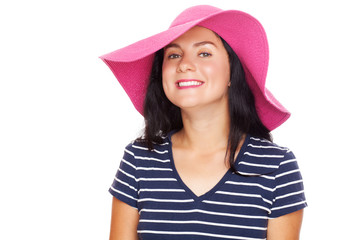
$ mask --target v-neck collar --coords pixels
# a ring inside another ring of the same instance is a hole
[[[172,130],[168,135],[168,151],[171,167],[176,178],[178,182],[185,191],[186,193],[190,195],[192,199],[196,202],[200,202],[204,200],[210,199],[210,198],[228,179],[232,176],[233,172],[229,168],[227,171],[217,184],[207,192],[202,195],[198,196],[183,182],[175,166],[174,157],[173,159],[172,143],[171,139],[172,135],[178,131],[179,130]],[[247,135],[235,161],[236,165],[240,160],[244,154],[245,150],[247,147],[250,137],[251,136]]]

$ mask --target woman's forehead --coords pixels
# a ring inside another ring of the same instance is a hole
[[[172,47],[181,47],[182,44],[186,44],[190,43],[196,47],[203,45],[210,44],[216,47],[221,41],[218,35],[211,30],[208,29],[203,27],[197,26],[195,26],[189,30],[173,41],[164,48],[165,49]]]

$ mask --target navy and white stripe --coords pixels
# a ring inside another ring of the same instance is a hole
[[[306,207],[302,178],[294,155],[289,149],[279,146],[266,140],[248,136],[245,141],[236,161],[237,174],[228,171],[216,186],[204,195],[197,197],[182,181],[176,171],[172,156],[170,136],[165,139],[164,144],[156,145],[154,150],[150,151],[140,143],[136,142],[128,145],[113,183],[109,190],[112,195],[133,207],[138,209],[140,216],[138,228],[139,239],[182,239],[266,239],[267,223],[269,219],[278,217]]]

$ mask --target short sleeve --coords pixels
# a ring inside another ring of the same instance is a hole
[[[121,201],[137,209],[138,193],[138,182],[136,176],[136,164],[133,151],[132,153],[132,144],[129,144],[124,151],[123,159],[121,161],[115,177],[113,182],[110,188],[109,187],[109,192],[115,197]]]
[[[273,199],[273,203],[269,217],[270,218],[274,218],[291,213],[304,208],[307,206],[306,200],[304,192],[304,188],[302,176],[299,169],[297,161],[293,153],[289,150],[288,150],[275,173],[275,185]]]

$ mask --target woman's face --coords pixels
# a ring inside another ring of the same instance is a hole
[[[169,100],[175,105],[183,109],[205,106],[219,106],[218,104],[227,107],[228,103],[228,89],[230,78],[230,66],[228,56],[220,38],[216,34],[210,30],[205,28],[196,26],[185,33],[164,48],[164,58],[162,70],[164,92]]]

